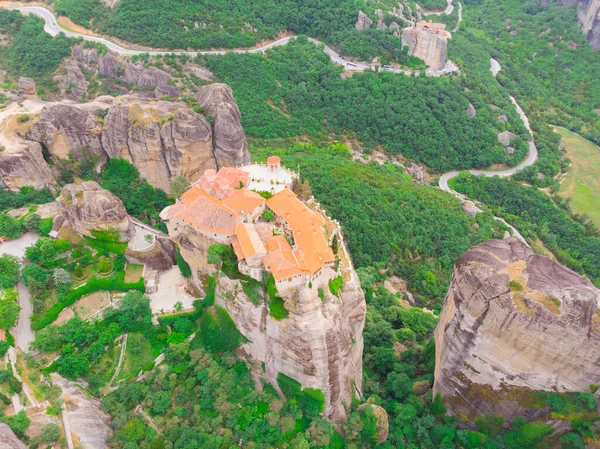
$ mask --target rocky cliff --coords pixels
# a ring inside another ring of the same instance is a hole
[[[420,21],[414,26],[404,28],[401,38],[403,46],[408,46],[409,50],[408,54],[424,61],[430,67],[436,70],[443,70],[446,65],[447,59],[447,41],[451,38],[451,34],[445,30],[445,25],[429,22]]]
[[[30,128],[26,138],[44,143],[53,157],[66,158],[71,152],[75,160],[79,161],[87,157],[95,156],[100,164],[110,158],[121,157],[130,161],[151,184],[168,192],[172,178],[180,175],[194,181],[208,168],[248,163],[250,159],[245,136],[241,126],[240,112],[228,86],[221,84],[202,86],[198,94],[199,102],[212,117],[214,127],[205,116],[188,108],[187,104],[179,102],[145,100],[129,96],[117,97],[102,97],[91,103],[83,104],[57,104],[45,106],[36,122]]]
[[[562,392],[589,391],[589,385],[600,383],[600,291],[588,280],[561,265],[534,253],[530,248],[515,240],[492,240],[474,247],[459,258],[435,333],[436,351],[436,366],[434,392],[442,394],[449,412],[471,421],[477,414],[503,415],[508,421],[517,416],[534,419],[541,411],[532,406],[532,392],[540,390]]]
[[[0,423],[0,448],[7,449],[26,449],[29,447],[18,439],[8,424]]]
[[[120,199],[108,191],[101,188],[96,182],[90,181],[79,184],[70,184],[65,186],[56,202],[62,209],[63,214],[79,234],[94,237],[94,231],[104,231],[115,232],[115,236],[122,242],[130,241],[135,236],[135,228]]]
[[[239,282],[222,276],[219,280],[216,293],[216,303],[226,309],[240,331],[250,342],[241,345],[241,355],[256,367],[256,371],[277,389],[277,373],[282,373],[300,382],[302,386],[322,390],[325,396],[325,417],[332,421],[344,420],[353,395],[362,397],[362,360],[363,344],[362,331],[364,327],[366,306],[363,292],[360,288],[357,275],[353,274],[353,280],[345,283],[339,297],[333,296],[325,287],[326,295],[323,301],[319,297],[316,286],[299,291],[291,297],[284,299],[290,316],[282,320],[277,320],[270,316],[267,304],[255,306],[244,293]]]
[[[577,6],[577,15],[578,21],[586,38],[595,50],[600,50],[600,0],[542,0],[539,2],[543,5],[547,5],[553,3],[559,6]]]
[[[4,151],[0,152],[0,187],[13,190],[17,190],[25,186],[32,186],[37,189],[48,188],[54,190],[56,182],[53,174],[43,157],[41,145],[36,142],[18,142],[8,146]]]

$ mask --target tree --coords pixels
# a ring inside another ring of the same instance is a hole
[[[150,301],[143,293],[136,291],[130,291],[125,296],[119,308],[106,313],[106,319],[110,322],[114,322],[118,325],[122,332],[135,332],[143,329],[151,325],[152,316],[152,312],[150,308]]]
[[[210,264],[217,264],[221,261],[223,253],[224,253],[227,245],[219,244],[213,244],[209,246],[207,253],[207,262]]]
[[[47,270],[37,265],[32,264],[28,264],[23,267],[21,274],[23,279],[23,283],[27,286],[29,286],[31,278],[41,284],[41,285],[46,286],[48,280],[49,274]]]
[[[153,413],[160,415],[164,414],[172,405],[170,396],[168,392],[164,391],[158,391],[152,395],[152,403],[153,401],[152,409]]]
[[[262,213],[261,218],[262,219],[266,221],[272,221],[275,217],[274,213],[269,209],[267,209]]]
[[[8,289],[0,291],[0,329],[8,330],[14,326],[18,318],[19,313],[21,309],[17,301],[19,293],[13,289]]]
[[[13,287],[17,283],[19,279],[19,268],[20,268],[18,259],[14,256],[6,254],[0,257],[0,289],[5,289]]]
[[[171,196],[175,198],[179,198],[185,192],[189,189],[191,185],[189,181],[186,177],[182,176],[177,176],[171,181],[170,192]]]
[[[67,285],[71,283],[72,281],[70,274],[64,269],[62,268],[58,268],[54,270],[53,275],[53,279],[56,286]]]
[[[24,225],[27,230],[31,232],[39,232],[39,231],[41,220],[40,216],[34,213],[31,213],[26,216],[23,222]]]
[[[18,414],[10,418],[9,419],[9,425],[18,437],[23,437],[25,433],[31,422],[24,411],[20,411]]]
[[[0,213],[0,237],[5,237],[9,239],[13,239],[20,236],[22,232],[22,226],[20,222],[15,218],[4,213]]]

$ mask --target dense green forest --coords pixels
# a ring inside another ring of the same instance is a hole
[[[391,154],[400,154],[426,164],[435,171],[444,171],[456,168],[486,167],[495,163],[515,164],[523,158],[527,150],[525,141],[527,133],[506,96],[497,88],[482,95],[476,92],[465,92],[462,79],[413,77],[387,73],[357,73],[345,80],[340,77],[341,69],[331,63],[327,55],[305,39],[299,39],[286,46],[271,50],[266,57],[252,54],[230,54],[226,56],[203,59],[219,80],[231,85],[241,110],[244,129],[249,136],[267,139],[297,136],[307,134],[314,137],[332,132],[357,137],[361,143],[372,149],[381,146]],[[515,144],[518,151],[511,157],[497,142],[497,130],[503,130],[506,126],[522,137]],[[489,97],[511,119],[506,125],[496,120],[499,112],[491,110]],[[478,109],[477,115],[470,119],[466,112],[470,102]]]
[[[17,11],[9,11],[5,9],[0,9],[0,32],[14,37],[11,44],[7,46],[0,46],[0,65],[11,76],[17,78],[21,76],[31,77],[35,79],[39,94],[43,95],[48,91],[56,90],[56,84],[52,77],[54,72],[62,62],[64,58],[70,55],[70,49],[74,40],[66,38],[63,34],[55,38],[43,31],[44,23],[43,19],[32,15],[24,17]]]
[[[492,237],[502,237],[503,231],[490,215],[482,214],[475,219],[464,214],[458,200],[435,188],[414,183],[409,176],[403,175],[401,167],[391,164],[381,166],[377,164],[365,165],[352,161],[347,147],[340,145],[320,149],[309,145],[297,145],[291,148],[275,150],[287,167],[299,167],[301,175],[309,181],[313,192],[332,217],[340,221],[355,265],[360,268],[372,267],[389,268],[389,274],[396,274],[408,281],[410,290],[423,296],[423,300],[430,300],[430,307],[439,307],[449,281],[455,260],[467,249]],[[273,151],[252,148],[253,154],[259,159],[265,159]]]
[[[450,181],[456,190],[484,203],[497,215],[504,217],[521,231],[525,237],[533,241],[539,238],[556,256],[561,263],[576,271],[586,275],[598,285],[600,285],[600,238],[597,229],[583,216],[576,216],[567,212],[568,203],[563,204],[564,209],[558,207],[546,193],[532,187],[524,186],[513,180],[472,176],[463,172],[459,177]]]

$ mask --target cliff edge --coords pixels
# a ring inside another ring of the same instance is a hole
[[[600,292],[590,281],[550,259],[535,254],[530,248],[515,240],[491,240],[473,248],[462,255],[456,264],[452,281],[435,331],[436,353],[436,365],[434,393],[440,393],[450,413],[472,421],[476,415],[500,415],[510,420],[517,416],[534,419],[542,410],[532,407],[532,392],[541,390],[563,392],[589,391],[589,385],[600,383],[600,313],[598,308]]]

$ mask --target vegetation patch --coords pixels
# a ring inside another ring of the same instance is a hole
[[[235,324],[225,309],[216,305],[205,310],[199,320],[199,331],[196,337],[192,343],[192,347],[200,345],[204,347],[213,353],[220,353],[233,350],[239,346],[242,342],[247,341],[244,336],[240,333]]]
[[[294,379],[282,373],[277,373],[277,383],[280,389],[289,401],[290,400],[294,399],[307,418],[313,418],[320,414],[324,409],[325,398],[323,393],[320,389],[306,388],[302,388],[302,385]]]

